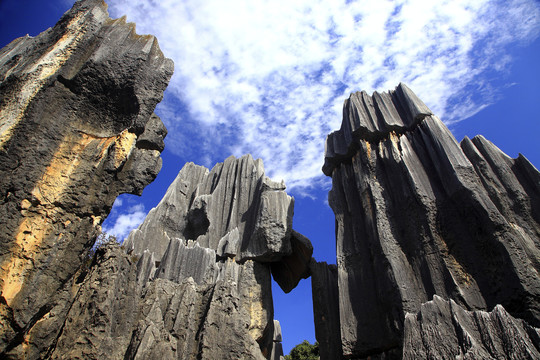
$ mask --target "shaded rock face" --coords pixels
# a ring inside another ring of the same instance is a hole
[[[451,300],[445,300],[435,295],[432,301],[422,304],[417,314],[407,314],[405,318],[403,359],[410,359],[536,359],[540,358],[540,329],[532,327],[523,320],[511,316],[501,305],[497,305],[491,312],[481,311],[468,311]]]
[[[325,262],[317,262],[313,260],[310,265],[311,274],[313,307],[316,339],[319,343],[319,351],[321,359],[342,359],[342,354],[339,303],[338,279],[337,266],[332,264],[329,265]]]
[[[78,283],[70,285],[73,292],[76,287],[76,300],[67,311],[65,324],[47,350],[50,358],[119,359],[279,359],[282,354],[280,324],[273,320],[271,271],[279,272],[280,283],[288,289],[308,274],[312,248],[309,240],[292,230],[293,199],[284,192],[284,185],[272,182],[264,174],[262,162],[247,155],[238,159],[231,157],[211,170],[189,163],[184,166],[158,206],[150,211],[144,222],[130,234],[124,245],[108,244],[100,248],[91,267]]]
[[[522,319],[531,326],[540,327],[540,220],[538,211],[540,204],[540,173],[522,156],[512,159],[482,137],[466,138],[459,144],[438,118],[405,85],[401,84],[393,91],[369,96],[364,92],[355,93],[345,102],[342,128],[327,137],[324,173],[332,177],[333,186],[329,196],[329,202],[336,216],[337,262],[337,287],[342,350],[345,357],[387,356],[400,358],[402,351],[406,314],[417,314],[434,295],[451,300],[465,311],[491,311],[499,304],[514,317]],[[335,328],[335,324],[323,324],[317,331],[322,353],[328,329]],[[313,280],[329,278],[328,289],[335,286],[322,268],[313,273]]]
[[[163,56],[154,37],[136,35],[134,24],[126,24],[124,19],[109,19],[104,1],[89,0],[78,2],[61,19],[56,26],[33,38],[27,37],[16,39],[0,51],[0,226],[2,230],[0,236],[0,357],[39,357],[57,334],[62,323],[61,317],[75,293],[70,287],[76,282],[73,277],[100,229],[100,225],[120,193],[140,194],[145,186],[154,179],[161,167],[160,153],[166,131],[161,121],[152,111],[161,99],[173,70],[173,62]],[[36,326],[47,333],[38,332]]]
[[[279,321],[275,320],[274,321],[273,346],[272,351],[270,358],[272,360],[279,360],[284,359],[283,354],[283,350],[281,342],[282,342],[282,338],[281,327]]]

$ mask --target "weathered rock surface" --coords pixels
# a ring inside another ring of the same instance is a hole
[[[452,300],[445,300],[435,295],[432,301],[422,304],[417,314],[407,314],[405,318],[403,359],[540,359],[540,329],[532,327],[523,320],[512,317],[501,305],[497,305],[491,312],[479,311],[467,311]]]
[[[61,19],[57,25],[34,38],[24,37],[15,40],[0,51],[0,229],[0,357],[31,358],[42,357],[63,326],[62,318],[76,294],[77,282],[73,277],[81,265],[116,197],[122,192],[140,194],[145,186],[154,179],[161,166],[160,153],[166,131],[159,118],[152,114],[173,72],[173,62],[163,56],[154,37],[136,35],[134,24],[126,24],[124,19],[111,20],[108,16],[105,3],[100,0],[79,1]]]
[[[283,354],[283,350],[281,342],[282,342],[282,336],[281,327],[279,321],[275,320],[274,321],[273,343],[272,352],[270,358],[272,360],[279,360],[284,359]]]
[[[364,92],[352,94],[345,103],[342,128],[327,137],[324,173],[332,177],[333,186],[329,196],[329,202],[336,216],[337,264],[337,284],[339,303],[339,324],[343,356],[349,358],[372,356],[401,357],[403,347],[405,315],[418,313],[423,305],[436,295],[451,300],[467,311],[491,311],[500,303],[509,314],[535,327],[540,326],[540,219],[538,210],[540,203],[540,174],[522,155],[513,160],[481,136],[464,140],[460,145],[438,118],[405,85],[401,84],[393,91],[369,96]],[[329,329],[337,326],[323,323],[317,330],[322,354],[325,342],[319,338],[330,339]],[[315,277],[324,279],[324,270],[313,272]],[[334,306],[324,301],[315,307]],[[334,286],[329,277],[329,290]],[[502,358],[506,354],[491,354]]]
[[[293,230],[290,239],[292,251],[290,255],[284,256],[280,261],[272,263],[272,275],[274,279],[280,286],[283,291],[287,293],[294,289],[302,278],[307,279],[310,275],[310,263],[313,250],[311,243],[307,238]]]
[[[65,320],[59,333],[52,339],[47,339],[49,346],[45,355],[52,358],[117,359],[278,359],[283,355],[279,323],[273,320],[271,267],[277,267],[283,283],[290,287],[305,276],[305,257],[311,258],[312,248],[309,240],[292,230],[292,198],[285,193],[283,184],[276,184],[265,177],[262,162],[248,155],[239,159],[229,158],[222,164],[217,164],[211,171],[191,163],[185,165],[158,206],[152,210],[138,229],[133,231],[123,247],[116,244],[107,244],[100,248],[90,267],[68,285],[75,298],[69,307],[56,310]]]
[[[314,315],[315,331],[316,338],[319,343],[319,351],[321,359],[342,359],[342,354],[339,303],[338,279],[337,266],[323,262],[316,262],[314,259],[310,264],[312,288],[312,295]]]
[[[203,167],[189,163],[181,171],[156,209],[151,210],[145,222],[126,239],[126,247],[138,254],[147,249],[154,253],[156,258],[160,258],[169,244],[169,240],[175,237],[188,240],[196,240],[200,246],[214,250],[221,256],[230,256],[241,262],[250,259],[265,262],[270,262],[292,253],[290,238],[292,229],[293,199],[285,193],[284,183],[276,183],[265,177],[261,159],[254,160],[248,155],[237,160],[232,156],[209,171]]]
[[[135,332],[127,356],[149,358],[156,356],[180,358],[236,359],[241,358],[250,359],[279,358],[282,354],[280,329],[274,329],[271,277],[271,272],[284,290],[288,292],[309,275],[309,263],[313,250],[309,240],[292,230],[293,199],[285,193],[284,183],[276,183],[265,177],[262,162],[247,155],[238,159],[230,157],[210,170],[190,163],[184,166],[157,207],[151,210],[145,220],[126,240],[124,245],[131,254],[141,255],[139,262],[139,283],[154,279],[143,286],[141,321]],[[157,298],[163,304],[159,311],[153,309]],[[178,303],[183,305],[172,308],[166,306]],[[168,320],[167,316],[181,320]]]

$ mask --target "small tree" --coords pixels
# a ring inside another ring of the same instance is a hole
[[[297,345],[290,351],[289,355],[285,355],[285,359],[290,360],[319,360],[319,346],[318,342],[311,344],[305,339],[303,342]]]

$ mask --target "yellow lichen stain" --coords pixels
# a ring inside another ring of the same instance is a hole
[[[115,168],[118,168],[121,164],[127,160],[127,158],[133,149],[135,144],[136,136],[135,134],[125,130],[115,139]]]
[[[391,141],[396,148],[398,148],[400,140],[399,141],[399,136],[396,132],[392,131],[389,135]]]
[[[457,276],[453,278],[458,281],[459,285],[463,285],[467,287],[471,286],[473,280],[472,278],[458,262],[455,258],[455,257],[450,254],[449,253],[448,259],[447,266],[448,264],[450,269],[454,270],[453,275]]]
[[[374,215],[374,211],[373,209],[374,205],[372,201],[372,198],[371,193],[369,189],[367,189],[362,192],[361,197],[361,204],[365,214],[371,222],[375,222]]]
[[[101,221],[101,217],[100,216],[96,216],[92,215],[91,217],[93,221],[93,225],[96,226],[98,226],[99,225]]]
[[[30,103],[39,91],[44,85],[47,79],[56,73],[66,62],[70,57],[74,49],[80,42],[86,32],[82,22],[85,13],[78,13],[67,25],[65,34],[44,54],[42,55],[30,69],[24,71],[27,75],[21,87],[21,91],[16,93],[13,98],[0,110],[0,149],[3,149],[5,145],[12,135],[15,127],[22,119]]]
[[[437,243],[441,252],[443,256],[444,261],[449,270],[452,277],[457,284],[458,285],[469,287],[473,284],[474,280],[470,275],[450,252],[446,243],[442,238],[439,238]]]
[[[391,141],[396,154],[398,154],[402,155],[402,151],[400,141],[400,135],[393,131],[389,134],[389,137]]]
[[[99,149],[98,163],[102,161],[108,149],[117,137],[105,138],[100,138],[87,134],[82,133],[65,137],[54,156],[50,164],[32,191],[32,195],[42,204],[52,204],[59,201],[64,191],[70,182],[73,174],[80,164],[82,156],[85,152],[85,149],[91,144]]]
[[[250,290],[248,294],[250,307],[249,311],[250,315],[250,322],[249,333],[252,338],[256,340],[263,336],[263,332],[268,320],[261,299],[261,294],[257,294]]]
[[[16,236],[17,256],[13,253],[10,263],[2,268],[7,270],[7,274],[3,278],[3,284],[2,295],[9,306],[22,287],[25,276],[32,262],[33,254],[43,239],[51,229],[48,219],[38,213],[36,216],[24,218],[20,225]]]
[[[369,141],[365,141],[366,148],[366,152],[368,156],[368,159],[371,160],[371,145]]]
[[[9,306],[22,287],[27,274],[32,269],[35,257],[40,251],[40,247],[44,239],[52,233],[54,229],[55,215],[59,210],[56,203],[61,203],[61,197],[73,181],[73,175],[81,163],[82,158],[89,152],[99,154],[97,161],[102,162],[108,149],[114,144],[119,144],[116,149],[121,148],[120,153],[115,152],[115,162],[124,159],[129,154],[129,150],[133,145],[134,139],[132,135],[121,134],[110,138],[100,138],[82,133],[77,133],[66,136],[53,157],[51,162],[31,192],[37,203],[35,207],[27,200],[21,201],[21,208],[25,208],[27,216],[23,218],[16,233],[11,259],[2,265],[0,276],[3,280],[2,294]],[[93,223],[97,226],[101,220],[99,217],[93,217]],[[69,225],[69,221],[64,224]],[[61,238],[61,234],[57,239]]]

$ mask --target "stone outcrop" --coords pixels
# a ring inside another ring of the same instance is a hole
[[[189,163],[184,166],[157,207],[151,210],[143,223],[132,232],[122,247],[114,242],[99,247],[93,262],[70,288],[76,295],[69,309],[57,309],[58,313],[67,312],[60,331],[50,342],[45,356],[56,359],[78,358],[91,359],[279,359],[282,355],[280,322],[274,321],[271,280],[273,270],[278,272],[282,283],[287,290],[305,276],[306,258],[311,259],[312,248],[309,240],[292,230],[293,199],[284,192],[284,185],[272,182],[264,174],[262,162],[247,155],[238,159],[231,157],[211,170]]]
[[[160,155],[166,130],[161,121],[152,111],[161,99],[173,70],[172,61],[164,57],[154,37],[136,35],[134,24],[127,24],[124,18],[115,20],[109,18],[105,3],[100,0],[79,1],[60,20],[57,25],[36,36],[16,39],[0,51],[0,229],[0,357],[37,358],[45,356],[62,327],[66,330],[64,322],[67,311],[94,311],[71,306],[80,286],[76,279],[82,274],[81,265],[116,197],[121,193],[140,194],[145,186],[154,179],[161,167]],[[132,285],[116,283],[111,279],[101,279],[122,288],[128,299]],[[77,320],[68,325],[75,328]],[[109,351],[105,343],[102,351]],[[116,325],[119,319],[110,319]]]
[[[445,300],[435,294],[432,301],[422,304],[418,313],[405,315],[403,359],[419,359],[540,359],[540,329],[531,327],[523,320],[512,317],[501,305],[497,305],[491,312],[481,311],[467,311],[452,300]]]
[[[338,279],[337,266],[332,264],[329,265],[325,262],[317,262],[314,260],[310,263],[311,269],[312,296],[316,339],[319,343],[319,351],[321,359],[338,359],[342,358],[341,336],[340,322],[339,303]]]
[[[275,320],[274,321],[273,343],[272,352],[270,358],[272,360],[280,360],[284,359],[283,354],[283,350],[281,342],[282,342],[282,336],[281,327],[279,321]]]
[[[313,250],[310,241],[292,229],[293,199],[285,193],[285,184],[271,181],[264,173],[262,161],[247,155],[238,159],[230,157],[210,170],[190,163],[184,166],[157,207],[151,210],[143,223],[129,235],[124,244],[127,252],[140,257],[138,268],[139,278],[138,283],[142,285],[142,304],[139,324],[135,332],[127,356],[135,357],[171,356],[175,358],[192,358],[249,359],[278,358],[283,354],[281,346],[281,331],[273,317],[271,274],[285,291],[290,291],[303,278],[309,276],[309,263]],[[153,309],[158,301],[163,305],[159,311]]]
[[[323,173],[333,178],[329,202],[336,216],[337,272],[322,265],[312,266],[313,288],[327,281],[327,296],[314,307],[321,353],[333,351],[332,329],[340,327],[341,347],[344,358],[360,358],[369,356],[408,357],[422,356],[410,347],[403,353],[405,335],[407,344],[417,344],[430,336],[418,329],[435,321],[433,310],[445,308],[437,298],[429,305],[435,295],[450,302],[440,316],[450,325],[449,313],[457,321],[465,321],[445,330],[463,335],[464,328],[472,336],[458,339],[441,337],[440,341],[431,345],[441,348],[439,354],[467,353],[464,342],[478,344],[489,340],[477,338],[493,329],[493,324],[486,322],[469,327],[471,317],[486,317],[484,311],[491,311],[491,319],[503,319],[511,328],[506,329],[504,323],[499,343],[512,331],[528,333],[532,341],[515,358],[529,358],[538,344],[534,337],[540,324],[540,190],[540,174],[522,155],[513,160],[481,136],[458,143],[441,121],[405,85],[401,84],[393,91],[368,95],[364,92],[353,93],[345,103],[341,130],[328,135]],[[490,356],[504,358],[509,354],[488,349]],[[338,302],[339,323],[330,315]]]

